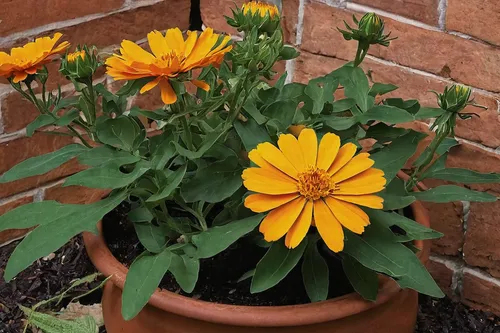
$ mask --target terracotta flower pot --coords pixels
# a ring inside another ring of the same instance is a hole
[[[105,286],[102,302],[105,324],[108,333],[128,332],[133,333],[239,333],[261,332],[314,333],[330,332],[341,333],[386,333],[390,332],[401,333],[412,333],[414,329],[418,307],[418,294],[412,290],[401,290],[393,280],[381,275],[379,294],[376,302],[367,302],[355,293],[321,302],[290,306],[239,306],[211,303],[186,297],[164,290],[158,289],[138,316],[128,322],[123,319],[121,313],[121,296],[128,269],[112,255],[105,242],[103,236],[84,233],[84,239],[88,254],[98,270],[107,276],[113,276]],[[429,220],[426,209],[418,202],[412,205],[415,218],[420,224],[429,227]],[[430,243],[417,240],[414,244],[423,250],[417,255],[424,264],[428,260]]]

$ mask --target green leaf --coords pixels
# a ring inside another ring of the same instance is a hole
[[[266,142],[271,142],[271,139],[267,131],[254,120],[249,118],[247,122],[235,121],[233,125],[240,138],[241,139],[246,150],[248,152],[255,148],[259,143]]]
[[[374,83],[371,88],[369,92],[369,95],[374,97],[378,95],[383,95],[398,89],[398,87],[392,84]]]
[[[279,55],[282,60],[291,60],[297,58],[300,54],[294,47],[288,46],[284,46]]]
[[[135,163],[141,160],[140,156],[135,156],[128,152],[120,150],[118,150],[108,146],[102,146],[90,149],[89,149],[84,152],[78,156],[78,161],[83,164],[90,166],[95,167],[111,163],[118,166]]]
[[[383,191],[378,194],[380,196],[384,199],[384,210],[395,210],[403,208],[408,206],[417,199],[413,196],[409,195],[406,191],[404,181],[398,178],[394,178],[386,187]]]
[[[306,85],[299,83],[294,82],[292,83],[286,84],[282,89],[280,94],[278,97],[279,100],[292,100],[298,103],[303,97]]]
[[[488,183],[500,183],[500,174],[496,173],[479,173],[471,170],[458,168],[446,168],[448,169],[434,170],[426,174],[426,178],[440,179],[443,180],[457,182],[465,184]]]
[[[177,282],[184,292],[191,293],[194,289],[198,279],[200,264],[198,260],[190,257],[186,255],[181,255],[173,254],[172,261],[169,270],[173,275]]]
[[[445,138],[441,143],[437,149],[436,148],[436,153],[439,155],[441,155],[447,152],[449,152],[452,147],[460,145],[460,143],[456,140],[453,138]]]
[[[99,329],[93,317],[88,315],[71,320],[63,320],[48,314],[41,313],[20,305],[19,306],[26,316],[29,324],[34,326],[46,333],[98,333]]]
[[[346,255],[342,257],[342,264],[344,272],[355,291],[361,295],[365,299],[373,302],[376,301],[379,286],[377,273],[365,267],[358,262],[350,256]]]
[[[345,98],[347,99],[342,99],[334,102],[331,104],[332,108],[331,112],[334,113],[338,113],[346,111],[350,109],[356,105],[356,100],[355,100],[351,98]]]
[[[337,88],[339,81],[333,77],[327,75],[327,76],[316,78],[311,80],[305,88],[304,92],[311,100],[312,104],[311,113],[314,114],[320,114],[326,102],[333,102],[333,94]]]
[[[116,94],[120,96],[129,96],[137,94],[142,87],[154,79],[152,77],[148,77],[146,78],[142,78],[134,80],[127,81],[126,83]]]
[[[286,277],[291,270],[296,266],[303,254],[307,245],[307,238],[305,238],[295,249],[288,249],[284,244],[283,240],[279,241],[273,242],[271,246],[267,252],[257,265],[255,273],[253,277],[250,290],[252,294],[261,292],[269,289],[273,287]]]
[[[153,195],[147,199],[147,202],[152,202],[161,200],[166,198],[170,196],[178,187],[182,181],[186,173],[187,167],[187,163],[179,168],[175,171],[171,173],[167,179],[168,185],[163,188],[159,193]]]
[[[279,124],[278,128],[280,132],[285,132],[289,126],[293,124],[293,120],[297,109],[297,103],[292,100],[287,101],[277,101],[271,104],[265,108],[262,112],[262,114],[272,120],[274,120]]]
[[[339,79],[340,84],[344,87],[346,97],[355,99],[362,112],[366,112],[373,104],[374,99],[369,94],[370,89],[367,77],[361,68],[357,67],[344,66],[329,74],[334,77]]]
[[[421,225],[415,221],[407,218],[397,213],[393,212],[391,213],[378,210],[367,209],[368,214],[372,223],[375,223],[389,229],[394,226],[396,226],[404,230],[405,234],[395,235],[395,239],[399,242],[408,242],[414,240],[419,240],[436,239],[442,237],[443,234],[434,230]]]
[[[146,250],[153,253],[158,253],[162,252],[165,248],[167,242],[166,237],[166,233],[163,227],[153,225],[152,223],[133,223],[134,227],[139,240]]]
[[[244,110],[260,125],[264,124],[267,120],[267,118],[261,114],[256,105],[255,104],[255,100],[251,99],[250,99],[245,103],[244,108]]]
[[[78,96],[73,96],[67,98],[61,99],[57,105],[55,105],[51,112],[54,114],[56,114],[59,110],[67,108],[71,106],[72,107],[79,105],[79,101],[80,97]]]
[[[62,204],[52,201],[37,202],[21,206],[0,216],[0,231],[13,228],[27,228],[38,225],[34,230],[25,237],[12,253],[5,270],[4,279],[8,281],[36,260],[57,250],[76,235],[84,231],[89,231],[97,233],[96,224],[103,216],[121,203],[126,198],[127,192],[120,192],[105,199],[89,205]]]
[[[122,296],[122,315],[125,320],[130,320],[136,316],[148,302],[150,298],[156,289],[169,268],[172,260],[172,252],[165,250],[160,253],[154,255],[145,253],[134,260],[127,275]]]
[[[28,177],[45,174],[51,170],[56,168],[78,155],[88,150],[86,147],[78,144],[71,144],[60,149],[54,152],[30,158],[16,165],[6,172],[0,177],[0,183],[5,183]]]
[[[172,142],[176,141],[173,133],[167,133],[165,132],[160,135],[158,135],[150,139],[151,145],[151,160],[152,168],[156,170],[160,170],[164,169],[169,160],[173,158],[176,154],[176,150]]]
[[[329,269],[325,260],[318,251],[317,244],[318,238],[314,239],[310,238],[304,254],[303,260],[301,268],[304,286],[311,302],[316,302],[325,300],[328,298],[329,284]]]
[[[406,110],[407,111],[411,114],[414,115],[420,110],[420,105],[418,101],[416,100],[406,100],[406,101],[400,98],[389,98],[384,100],[384,104]]]
[[[142,161],[137,163],[132,171],[128,173],[123,173],[120,169],[120,167],[112,162],[96,167],[84,170],[67,178],[63,186],[77,185],[91,188],[114,189],[126,187],[139,178],[150,169],[150,164],[146,161]]]
[[[444,203],[456,201],[490,202],[495,202],[497,199],[497,197],[488,193],[475,191],[462,187],[454,185],[442,185],[444,186],[439,186],[426,191],[412,193],[418,200],[439,203]]]
[[[216,162],[199,169],[194,177],[182,185],[181,190],[181,194],[186,202],[190,202],[203,201],[211,203],[217,203],[229,197],[237,191],[242,186],[242,180],[241,176],[242,170],[237,164],[237,160],[233,158],[228,158],[224,160]]]
[[[408,257],[408,272],[405,276],[394,278],[401,288],[409,288],[418,291],[418,292],[432,297],[441,298],[445,296],[442,291],[433,279],[432,277],[420,261],[416,256]]]
[[[192,160],[198,159],[204,155],[226,132],[225,130],[221,130],[221,128],[217,128],[212,132],[206,135],[203,139],[203,144],[199,147],[197,151],[192,151],[185,148],[180,145],[176,142],[171,142],[175,147],[177,151],[180,155]]]
[[[410,157],[414,155],[417,149],[417,146],[420,140],[424,138],[427,135],[414,131],[410,131],[409,133],[396,139],[389,145],[377,152],[371,155],[371,158],[376,162],[374,167],[384,171],[387,182],[390,182],[396,175],[399,170],[401,170]]]
[[[75,119],[79,118],[79,110],[75,109],[73,109],[67,112],[61,117],[56,121],[55,125],[60,126],[66,126],[72,123]]]
[[[255,272],[255,269],[251,269],[253,270],[248,271],[241,276],[237,281],[237,283],[239,283],[248,279],[254,276]]]
[[[415,119],[418,120],[423,120],[431,118],[436,118],[440,116],[446,112],[446,111],[440,108],[422,107],[415,115]]]
[[[57,119],[48,114],[40,114],[36,119],[26,126],[26,136],[31,137],[37,129],[53,124],[56,120]]]
[[[152,221],[154,217],[153,215],[147,207],[137,207],[129,212],[127,216],[130,221],[134,223],[145,222],[150,222]]]
[[[340,131],[348,129],[358,123],[356,117],[339,117],[331,115],[327,115],[329,116],[323,116],[319,119],[324,122],[325,125],[335,130]]]
[[[232,244],[245,235],[254,230],[256,226],[260,223],[264,216],[263,214],[259,214],[250,217],[228,223],[222,226],[218,226],[210,228],[206,231],[200,233],[196,235],[192,236],[192,242],[197,247],[196,258],[208,258],[212,257],[228,248]]]
[[[414,116],[402,109],[396,107],[384,105],[376,105],[363,114],[357,116],[358,120],[364,125],[370,121],[379,121],[392,124],[397,124],[401,123],[410,122],[414,120]]]
[[[366,133],[366,138],[373,138],[377,140],[383,142],[390,141],[410,132],[406,129],[392,126],[382,123],[378,123],[369,127]]]
[[[133,151],[136,147],[136,139],[140,137],[141,129],[133,118],[126,116],[120,116],[113,119],[98,118],[96,126],[97,137],[100,141],[108,145],[128,151]]]

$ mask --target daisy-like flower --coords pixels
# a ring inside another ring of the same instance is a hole
[[[265,17],[267,13],[271,19],[280,16],[279,10],[277,6],[262,2],[258,1],[252,1],[242,5],[242,10],[245,15],[249,14],[254,15],[257,13],[262,17]]]
[[[70,53],[67,54],[67,58],[66,56],[68,62],[71,63],[75,62],[78,58],[81,58],[81,60],[85,60],[86,54],[85,50],[81,49],[83,50],[78,50],[74,52]]]
[[[18,83],[25,80],[30,75],[34,74],[46,64],[52,61],[56,55],[62,53],[71,45],[65,41],[56,46],[62,35],[61,33],[55,33],[53,38],[49,37],[45,37],[37,38],[34,42],[30,42],[21,47],[12,48],[10,54],[4,52],[0,52],[0,76],[8,79],[12,78],[13,83]]]
[[[141,88],[140,93],[144,93],[160,85],[162,101],[166,104],[176,103],[177,96],[168,80],[178,77],[181,73],[189,73],[192,69],[205,67],[211,65],[220,65],[226,53],[233,48],[227,45],[230,40],[230,36],[223,37],[218,44],[220,35],[214,33],[212,28],[207,28],[199,37],[196,32],[188,31],[186,41],[179,28],[167,29],[165,36],[159,31],[150,32],[147,37],[152,54],[148,52],[133,42],[125,40],[121,43],[120,55],[115,54],[106,60],[107,73],[116,80],[131,80],[148,77],[155,78]],[[210,89],[208,84],[199,80],[189,80],[192,84],[206,91]]]
[[[247,189],[256,193],[248,196],[245,201],[245,206],[255,212],[269,212],[260,225],[259,229],[264,235],[265,240],[269,242],[278,240],[286,234],[285,243],[288,248],[295,248],[301,243],[311,226],[315,226],[327,246],[334,252],[342,252],[344,245],[344,227],[360,235],[370,222],[366,213],[358,205],[378,209],[383,209],[383,199],[373,194],[383,190],[386,183],[383,171],[373,168],[374,161],[370,159],[368,153],[356,154],[357,146],[351,143],[340,146],[340,138],[332,133],[325,134],[318,146],[317,134],[311,129],[303,129],[297,138],[290,134],[284,134],[279,137],[278,148],[269,142],[262,143],[249,153],[249,159],[259,167],[246,168],[243,173],[244,185]]]

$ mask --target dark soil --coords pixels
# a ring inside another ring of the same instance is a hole
[[[304,288],[299,263],[286,278],[276,286],[264,292],[257,294],[250,294],[250,279],[241,282],[237,282],[243,274],[253,269],[268,249],[261,248],[243,239],[232,246],[227,250],[212,258],[200,260],[200,268],[199,279],[195,289],[192,294],[187,294],[182,291],[171,274],[167,274],[160,284],[162,288],[190,297],[212,302],[237,305],[270,306],[302,304],[310,302]],[[144,250],[137,237],[133,227],[126,219],[126,207],[122,207],[103,219],[104,234],[109,247],[114,256],[128,267],[139,254]],[[330,277],[330,287],[329,298],[344,295],[353,291],[345,275],[341,274],[342,270],[340,260],[332,256],[329,263]]]
[[[49,260],[40,259],[31,266],[22,272],[10,283],[6,283],[3,277],[7,260],[19,241],[10,244],[0,248],[0,333],[21,333],[24,326],[23,322],[24,316],[23,312],[19,309],[18,304],[28,307],[59,294],[70,286],[72,281],[96,272],[86,253],[81,237],[76,237],[56,252],[54,257]],[[97,286],[100,282],[96,282],[89,285],[83,285],[74,289],[70,295],[80,295]],[[100,302],[100,293],[94,293],[80,300],[81,304],[94,304]],[[57,311],[66,306],[67,302],[63,302],[57,308],[52,304],[40,308],[40,310]]]
[[[420,296],[420,300],[419,312],[417,322],[416,333],[500,333],[500,317],[493,315],[489,313],[471,309],[463,304],[452,301],[448,298],[438,300],[425,296]]]

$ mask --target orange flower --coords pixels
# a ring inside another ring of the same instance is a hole
[[[148,91],[159,85],[162,99],[165,104],[176,103],[177,97],[169,81],[180,74],[189,72],[193,69],[214,65],[219,65],[222,61],[225,54],[231,50],[233,46],[227,46],[231,36],[226,36],[218,43],[220,35],[213,33],[213,29],[208,28],[198,37],[196,32],[188,31],[186,41],[179,28],[167,29],[165,36],[159,31],[150,32],[147,37],[152,54],[148,52],[133,42],[126,40],[122,42],[120,51],[121,55],[114,55],[106,60],[106,65],[108,66],[107,73],[116,80],[131,80],[148,77],[156,78],[143,86],[140,93]],[[208,84],[199,80],[190,80],[194,85],[206,91],[210,89]]]
[[[55,33],[53,38],[45,37],[37,38],[34,42],[30,42],[21,47],[12,48],[10,55],[4,52],[0,52],[0,76],[7,78],[13,77],[13,82],[16,83],[20,82],[26,79],[28,75],[34,74],[46,64],[52,61],[55,55],[62,53],[71,45],[67,42],[63,42],[56,47],[57,43],[62,36],[62,33]]]
[[[286,235],[285,244],[288,248],[295,248],[301,243],[311,226],[315,226],[327,246],[334,252],[342,252],[344,245],[344,227],[358,234],[363,233],[366,226],[370,224],[369,217],[358,205],[378,209],[383,209],[383,198],[373,194],[384,189],[386,182],[383,171],[373,168],[374,161],[370,159],[368,153],[356,154],[357,146],[351,143],[340,146],[340,138],[332,133],[325,134],[318,145],[316,133],[311,129],[303,129],[297,138],[290,134],[282,134],[278,141],[278,148],[268,142],[260,144],[249,153],[249,159],[259,167],[248,168],[243,172],[244,186],[249,190],[257,193],[245,198],[245,206],[253,211],[258,213],[270,211],[263,220],[259,229],[264,235],[266,241],[276,241]]]

